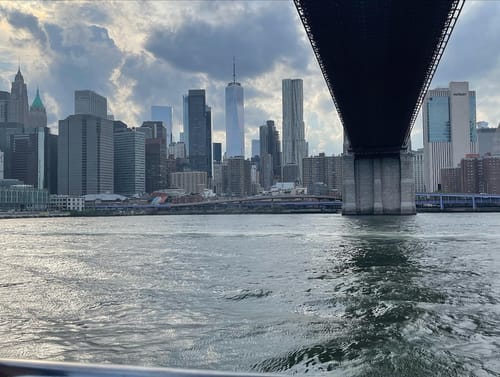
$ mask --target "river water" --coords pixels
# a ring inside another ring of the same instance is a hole
[[[408,217],[343,217],[339,215],[263,215],[159,216],[92,218],[16,219],[0,221],[0,358],[15,358],[297,374],[347,376],[500,376],[500,214],[421,214]]]

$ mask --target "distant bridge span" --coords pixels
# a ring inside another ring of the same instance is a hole
[[[308,36],[331,94],[349,143],[348,154],[344,159],[344,214],[400,214],[415,213],[413,175],[410,157],[402,154],[406,151],[411,129],[437,66],[463,5],[463,0],[426,0],[412,1],[390,0],[294,0],[295,4]]]

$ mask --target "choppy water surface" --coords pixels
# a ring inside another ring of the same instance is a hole
[[[411,217],[344,217],[337,215],[305,215],[177,216],[1,220],[0,225],[0,357],[230,370],[347,376],[500,376],[500,214],[421,214]]]

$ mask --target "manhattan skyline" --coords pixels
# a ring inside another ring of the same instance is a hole
[[[212,106],[214,141],[225,143],[224,90],[232,70],[232,56],[238,56],[239,80],[245,88],[245,120],[246,150],[250,151],[251,139],[258,138],[259,126],[267,119],[274,119],[281,131],[281,79],[300,78],[304,80],[304,120],[311,153],[340,153],[342,149],[341,125],[318,65],[292,2],[284,1],[238,2],[147,2],[89,3],[36,3],[36,7],[27,2],[0,1],[0,90],[9,90],[19,62],[28,87],[30,102],[34,97],[38,85],[47,111],[49,127],[55,128],[58,120],[65,118],[72,113],[72,92],[79,89],[91,89],[107,97],[111,113],[131,126],[138,126],[149,117],[150,106],[158,103],[171,105],[174,109],[173,132],[176,139],[182,128],[182,95],[190,89],[206,89],[207,101]],[[500,31],[496,21],[500,15],[500,2],[467,2],[463,9],[430,88],[447,86],[450,81],[468,81],[477,93],[477,119],[489,122],[495,128],[500,120],[500,50],[495,42]],[[414,126],[412,141],[414,147],[422,146],[422,120],[419,116]]]

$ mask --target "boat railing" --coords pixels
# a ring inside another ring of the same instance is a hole
[[[224,372],[207,370],[197,370],[166,368],[157,368],[130,366],[112,365],[83,364],[79,363],[55,362],[19,360],[4,360],[0,359],[0,377],[106,377],[228,377],[232,376],[237,377],[253,377],[272,376],[268,375],[255,373]]]

